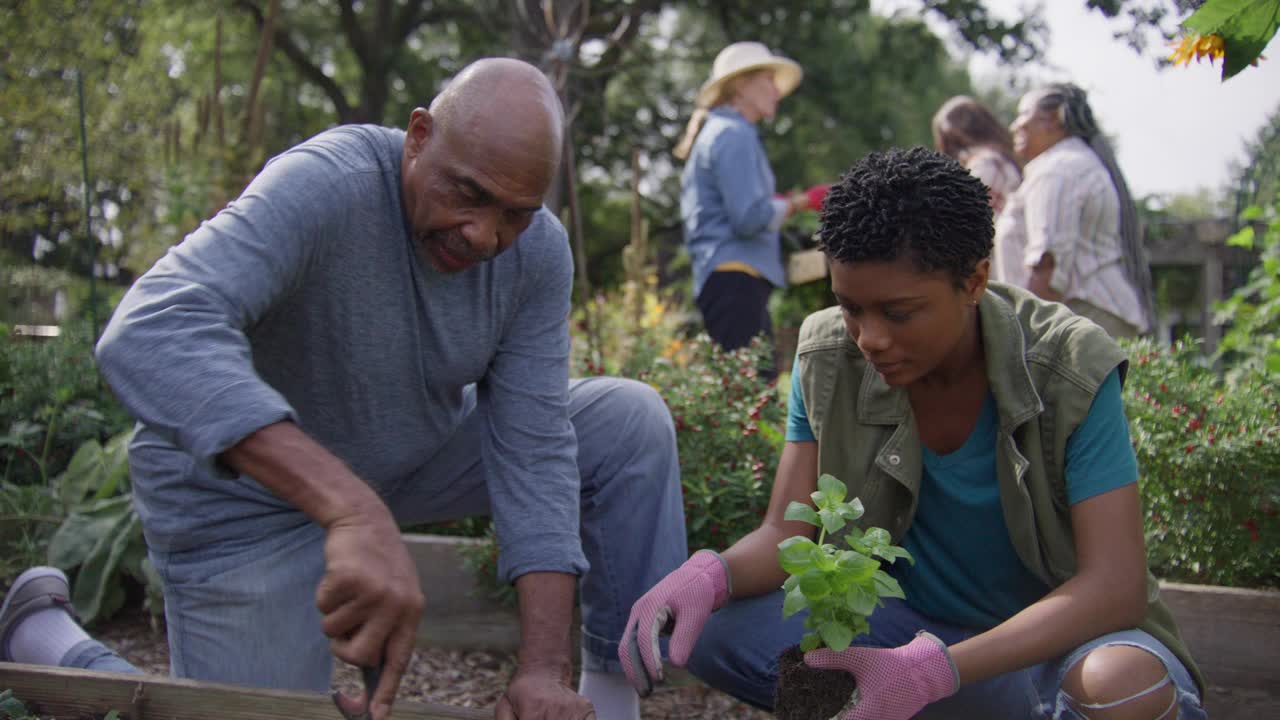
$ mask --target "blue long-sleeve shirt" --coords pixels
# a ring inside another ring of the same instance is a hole
[[[778,230],[770,227],[775,217],[773,202],[776,183],[756,127],[735,110],[721,106],[711,110],[691,149],[682,173],[681,213],[686,247],[691,257],[694,295],[699,294],[710,273],[720,265],[732,262],[747,264],[777,288],[786,285]]]
[[[543,209],[507,252],[456,275],[441,275],[416,255],[402,210],[400,172],[404,132],[369,126],[348,126],[327,131],[273,159],[238,198],[170,251],[127,292],[96,348],[105,379],[140,424],[130,455],[135,501],[150,546],[163,551],[185,550],[214,540],[261,535],[298,522],[298,515],[253,478],[234,475],[216,456],[262,427],[289,418],[384,496],[423,469],[478,399],[490,412],[482,459],[500,546],[500,574],[508,580],[530,571],[586,572],[578,531],[579,486],[575,437],[568,417],[569,317],[573,265],[564,229]]]

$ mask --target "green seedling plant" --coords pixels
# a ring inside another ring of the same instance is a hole
[[[805,652],[824,646],[838,652],[847,648],[855,637],[870,631],[869,617],[886,597],[905,598],[898,582],[880,568],[882,559],[891,563],[901,557],[914,562],[907,550],[893,544],[888,531],[874,527],[864,530],[854,526],[843,536],[848,547],[842,548],[825,540],[858,520],[865,512],[858,497],[846,502],[847,486],[832,475],[824,474],[819,477],[817,490],[811,494],[813,505],[792,501],[785,512],[785,519],[806,522],[819,528],[817,541],[805,536],[793,536],[778,544],[778,563],[789,576],[782,586],[785,592],[783,617],[787,618],[802,610],[810,611],[803,624],[807,631],[801,640],[800,649]]]

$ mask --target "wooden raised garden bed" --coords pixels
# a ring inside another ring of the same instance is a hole
[[[151,676],[96,672],[53,667],[0,663],[0,690],[9,689],[33,712],[41,715],[80,720],[86,717],[100,717],[113,710],[128,720],[289,720],[340,720],[340,714],[328,695],[256,689]],[[490,711],[399,701],[392,712],[395,720],[481,720],[493,717]]]

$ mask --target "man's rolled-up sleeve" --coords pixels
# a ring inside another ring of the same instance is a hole
[[[573,270],[567,235],[550,213],[543,210],[518,242],[537,246],[519,279],[520,287],[511,317],[507,319],[497,352],[483,380],[478,385],[479,401],[487,406],[488,427],[481,447],[495,529],[499,540],[498,576],[508,583],[529,572],[585,573],[588,567],[581,545],[579,528],[580,484],[577,462],[577,442],[569,415],[569,319]]]
[[[246,332],[285,294],[301,281],[322,252],[324,230],[341,221],[333,207],[332,169],[303,154],[287,154],[272,161],[233,202],[174,247],[129,288],[96,346],[96,359],[107,383],[131,414],[169,442],[192,455],[197,462],[226,477],[230,471],[216,463],[218,455],[258,429],[281,420],[297,418],[286,398],[261,379],[255,370]]]

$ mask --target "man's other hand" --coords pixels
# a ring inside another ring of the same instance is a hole
[[[495,711],[495,720],[595,720],[596,715],[590,702],[570,688],[560,674],[552,670],[528,669],[521,668],[516,672],[505,693],[499,701]]]

